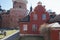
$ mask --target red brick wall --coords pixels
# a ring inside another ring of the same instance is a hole
[[[59,40],[59,34],[60,30],[51,30],[50,33],[50,39],[53,40]]]
[[[9,27],[10,25],[10,15],[8,14],[3,14],[2,17],[2,27]]]
[[[24,23],[20,23],[20,33],[23,34],[39,34],[38,30],[39,31],[38,29],[36,30],[38,31],[34,32],[32,30],[32,24],[37,24],[37,29],[38,27],[39,28],[38,24],[37,23],[33,23],[25,22],[27,23],[22,22]],[[26,24],[28,25],[28,30],[26,31],[23,30],[23,25]]]

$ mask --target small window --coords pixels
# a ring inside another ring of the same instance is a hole
[[[20,5],[19,8],[22,8]]]
[[[32,31],[37,31],[37,25],[33,24],[32,27]]]
[[[33,16],[33,20],[37,20],[38,16],[37,18],[37,14],[34,14]]]
[[[14,5],[15,4],[18,2],[14,1]]]
[[[27,31],[27,24],[24,24],[23,27],[23,31]]]
[[[42,16],[42,20],[46,20],[46,14],[43,14]]]

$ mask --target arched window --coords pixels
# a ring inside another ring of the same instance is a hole
[[[46,20],[46,14],[42,14],[42,20]]]

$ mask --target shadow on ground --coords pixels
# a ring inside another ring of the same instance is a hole
[[[41,36],[23,36],[25,37],[20,37],[19,40],[43,40],[45,39]]]

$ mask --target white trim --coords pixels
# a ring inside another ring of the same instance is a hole
[[[60,30],[60,28],[59,27],[56,27],[52,28],[52,30]]]
[[[43,35],[37,34],[20,34],[20,36],[41,36]]]
[[[6,39],[19,32],[19,30],[16,31],[16,32],[10,35],[5,37],[6,38],[4,38],[0,40],[5,40]]]

